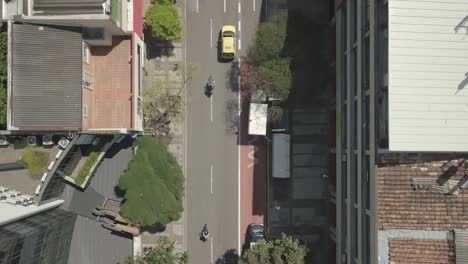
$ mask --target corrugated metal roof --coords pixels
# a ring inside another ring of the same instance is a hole
[[[468,0],[436,1],[400,0],[390,0],[388,5],[389,19],[388,37],[389,67],[388,84],[389,102],[389,150],[414,152],[423,151],[441,151],[448,152],[455,151],[464,152],[468,151],[468,106],[468,79],[466,75],[468,63],[468,40],[464,27],[468,25],[465,18],[468,13]]]
[[[465,230],[455,229],[455,245],[456,263],[459,264],[463,264],[468,263],[468,230]]]
[[[11,96],[12,126],[22,130],[79,130],[81,126],[82,80],[82,44],[81,29],[55,26],[43,26],[27,24],[13,24],[11,33],[12,43],[12,92]]]
[[[33,5],[33,10],[35,14],[40,15],[61,15],[84,14],[103,14],[104,10],[103,3],[107,1],[103,0],[34,0]]]

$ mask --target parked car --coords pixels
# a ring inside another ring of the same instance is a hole
[[[226,25],[222,27],[221,34],[221,54],[222,58],[230,60],[234,59],[235,55],[236,47],[236,29],[234,26],[230,25]]]
[[[261,240],[265,240],[264,225],[262,224],[254,223],[249,225],[249,247],[251,248],[260,242]]]

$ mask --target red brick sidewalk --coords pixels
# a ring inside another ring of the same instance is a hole
[[[252,136],[248,135],[249,106],[250,101],[246,87],[246,83],[248,80],[248,65],[242,60],[241,69],[241,118],[240,163],[241,182],[240,186],[241,190],[241,230],[241,241],[245,241],[245,237],[249,223],[263,223],[264,219],[266,203],[266,147],[267,142],[265,136]]]

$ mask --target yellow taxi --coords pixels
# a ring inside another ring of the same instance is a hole
[[[230,25],[226,25],[222,27],[221,34],[221,48],[222,46],[221,54],[222,58],[231,60],[234,59],[235,55],[236,47],[236,29],[234,26]]]

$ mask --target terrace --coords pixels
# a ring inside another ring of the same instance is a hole
[[[48,168],[51,162],[55,161],[56,157],[59,152],[58,146],[54,144],[49,146],[39,145],[28,145],[26,137],[8,137],[9,144],[1,148],[2,155],[0,155],[0,164],[15,163],[22,164],[22,162],[18,162],[30,155],[40,155],[44,157],[44,159],[32,161],[32,163],[26,162],[25,167],[12,170],[0,170],[0,185],[5,187],[12,191],[16,191],[26,195],[34,196],[37,188],[45,178],[48,172]]]
[[[131,62],[132,58],[132,46],[131,39],[126,37],[118,37],[114,36],[112,39],[112,46],[100,46],[84,47],[89,50],[89,54],[84,55],[83,70],[84,68],[83,79],[83,117],[82,121],[83,127],[83,131],[99,129],[120,130],[129,130],[133,129],[132,106],[133,108],[132,77],[132,66]]]

